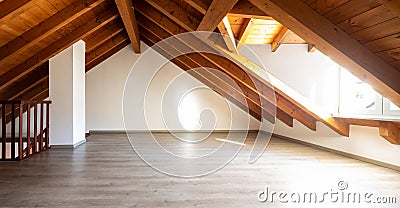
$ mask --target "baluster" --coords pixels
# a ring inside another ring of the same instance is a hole
[[[2,158],[0,159],[5,160],[6,158],[6,142],[7,138],[6,131],[6,103],[3,103],[2,106]]]
[[[37,153],[38,151],[38,145],[37,130],[37,119],[38,121],[37,114],[37,103],[34,103],[34,131],[33,129],[34,133],[33,131],[34,135],[34,142],[33,146],[34,144],[33,149],[34,149],[33,153]]]
[[[18,149],[18,156],[19,160],[22,160],[23,158],[23,137],[22,139],[23,133],[23,108],[24,104],[22,103],[20,103],[19,106],[19,139],[18,144],[19,142]]]
[[[44,105],[45,104],[41,103],[40,116],[40,150],[38,151],[43,151],[43,139],[44,129],[43,131],[44,125],[44,118],[43,120],[44,114],[44,108],[43,110]]]
[[[14,160],[15,160],[15,104],[13,103],[11,103],[11,159]]]
[[[45,132],[46,136],[46,149],[50,148],[49,147],[49,118],[50,120],[49,115],[49,113],[50,103],[46,103],[46,134]]]
[[[31,105],[29,102],[27,105],[27,148],[26,157],[29,157],[31,154],[31,150],[30,133],[30,123],[31,125],[30,118],[31,120],[30,116],[31,112],[30,113]]]

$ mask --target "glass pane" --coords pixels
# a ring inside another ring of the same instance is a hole
[[[400,107],[397,106],[391,102],[390,101],[390,106],[389,110],[394,111],[400,111]]]
[[[368,84],[361,82],[357,82],[354,86],[354,95],[353,93],[354,99],[354,104],[357,109],[364,110],[375,110],[376,108],[376,93]]]
[[[353,111],[357,112],[364,111],[374,111],[381,107],[377,105],[377,96],[378,96],[377,92],[368,85],[368,84],[361,81],[353,75],[346,70],[342,70],[342,76],[341,80],[342,84],[342,103],[344,108]]]

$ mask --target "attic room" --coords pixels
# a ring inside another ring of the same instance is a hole
[[[0,0],[0,103],[1,107],[0,168],[0,207],[295,207],[400,207],[400,0]]]

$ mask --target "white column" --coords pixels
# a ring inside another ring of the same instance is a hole
[[[85,60],[85,42],[81,40],[50,59],[49,80],[49,96],[52,103],[50,110],[50,144],[54,146],[66,146],[75,147],[85,142]]]

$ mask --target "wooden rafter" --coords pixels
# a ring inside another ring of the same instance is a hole
[[[210,71],[205,70],[201,73],[197,71],[189,71],[194,68],[203,67],[200,61],[194,57],[188,56],[180,56],[173,59],[172,58],[172,62],[176,64],[186,71],[187,69],[189,74],[190,74],[205,84],[222,96],[226,98],[243,110],[248,110],[241,100],[242,93],[238,92],[224,81],[222,80],[220,76],[214,74]],[[259,120],[261,119],[260,116],[261,107],[255,104],[246,97],[246,100],[248,104],[248,108],[250,115],[251,115]],[[152,44],[157,42],[163,38],[159,37],[160,33],[153,33],[145,28],[143,34],[146,40],[147,39],[151,40]],[[157,48],[163,51],[158,50],[160,53],[170,59],[169,53],[177,49],[170,45],[164,45],[164,48]],[[268,119],[273,119],[272,117]]]
[[[229,13],[230,14],[234,14],[240,16],[244,18],[249,18],[262,19],[268,15],[266,14],[251,3],[247,0],[241,0],[237,2],[237,3],[231,10]]]
[[[268,97],[264,94],[271,90],[265,82],[255,77],[252,79],[244,72],[243,68],[218,55],[198,53],[199,54],[190,54],[188,58],[200,64],[199,66],[208,67],[221,70],[233,78],[241,87],[246,96],[250,99],[258,97],[263,100],[263,103],[269,103],[270,101]],[[338,119],[331,119],[323,120],[297,103],[289,97],[283,93],[275,90],[277,107],[286,115],[286,123],[291,126],[290,117],[291,117],[296,119],[312,130],[316,130],[316,121],[323,121],[327,125],[342,135],[348,135],[348,125],[340,120]],[[141,13],[138,17],[138,21],[141,26],[151,32],[160,39],[168,38],[169,36],[177,34],[176,31],[180,31],[179,26],[177,23],[167,20],[162,24],[152,17],[157,15],[149,15],[146,10],[137,10]],[[191,43],[191,47],[200,48],[208,47],[213,51],[213,47],[207,44],[196,42]],[[253,82],[255,78],[258,87],[261,83],[263,92],[260,95]],[[174,42],[173,45],[178,48],[187,47],[178,42]],[[271,107],[262,105],[268,113],[270,108]],[[168,50],[172,50],[172,48],[168,48]],[[283,116],[279,115],[283,120]]]
[[[400,144],[400,125],[398,122],[379,120],[361,119],[357,118],[345,118],[346,122],[350,124],[351,125],[366,126],[371,127],[375,127],[379,128],[379,135],[388,141],[393,144]]]
[[[141,34],[146,35],[145,31],[152,31],[153,34],[161,39],[167,38],[173,34],[172,32],[177,30],[173,28],[167,28],[163,25],[153,22],[149,21],[148,19],[143,17],[142,15],[138,15],[139,24],[144,28],[148,28]],[[207,55],[200,53],[194,53],[186,56],[191,60],[199,64],[197,66],[211,68],[219,70],[224,73],[226,72],[222,67],[218,65],[220,61],[211,60]],[[257,103],[257,97],[259,99],[257,94],[251,91],[246,90],[246,86],[243,84],[242,80],[238,81],[240,79],[232,77],[233,80],[237,80],[237,84],[241,89],[245,91],[245,95],[248,102],[249,107],[253,108],[257,108],[257,104],[259,107],[259,101]],[[273,116],[271,116],[271,111],[273,111],[272,106],[265,106],[266,113],[264,114],[267,120],[273,120]],[[187,47],[189,47],[181,42],[177,42],[174,46],[180,49]],[[233,76],[234,73],[230,73],[229,76]],[[171,47],[167,50],[173,50]],[[219,81],[222,85],[224,82]],[[168,52],[171,53],[171,51]],[[163,28],[160,27],[165,27]],[[229,66],[224,66],[227,67]],[[203,72],[206,73],[208,72]]]
[[[298,0],[250,0],[250,2],[266,13],[270,15],[275,19],[290,28],[294,32],[307,41],[318,45],[321,51],[328,55],[338,63],[345,67],[362,80],[370,84],[374,89],[397,105],[400,105],[400,83],[398,79],[400,72],[373,53],[359,43],[337,27],[331,22],[303,3]]]
[[[121,31],[110,38],[102,44],[99,46],[86,53],[85,58],[86,56],[85,61],[87,65],[89,65],[94,61],[95,61],[97,57],[100,57],[105,54],[117,45],[118,45],[124,42],[129,38],[125,30],[123,30]]]
[[[307,44],[308,46],[308,52],[311,53],[316,51],[316,49],[314,45],[309,43]]]
[[[135,52],[136,53],[140,53],[140,38],[137,24],[136,19],[133,8],[132,1],[133,0],[115,0],[120,15],[123,21],[126,30],[128,34],[133,48]]]
[[[15,99],[25,92],[32,86],[39,82],[40,82],[44,79],[48,78],[49,72],[49,63],[47,60],[47,62],[38,67],[34,70],[23,77],[17,80],[11,85],[0,92],[0,100],[11,100]]]
[[[252,25],[253,20],[251,19],[253,18],[246,18],[244,22],[238,35],[238,38],[239,42],[237,46],[237,49],[240,50],[245,42],[249,34],[249,29]]]
[[[190,5],[198,11],[204,15],[205,13],[206,15],[207,10],[209,6],[210,5],[207,5],[204,1],[200,0],[183,0]]]
[[[190,14],[172,1],[158,0],[147,0],[147,2],[163,14],[177,23],[188,31],[195,31],[198,26],[199,26],[200,22],[199,20]]]
[[[293,117],[289,115],[280,109],[278,108],[276,112],[276,115],[277,119],[281,120],[284,123],[290,127],[293,127],[294,120]]]
[[[381,136],[393,144],[400,144],[400,129],[391,122],[383,121],[380,122],[379,130],[380,136]]]
[[[0,19],[8,15],[19,8],[26,4],[30,2],[30,0],[5,0],[1,2],[0,3]]]
[[[5,45],[0,48],[0,65],[8,59],[12,58],[14,54],[17,54],[26,49],[38,43],[44,38],[70,23],[70,22],[89,11],[106,0],[86,0],[84,1],[78,0],[65,8],[59,12],[51,16],[45,20],[16,38],[9,42]]]
[[[229,51],[233,52],[234,53],[238,53],[236,46],[236,42],[228,19],[226,15],[223,20],[218,26],[218,28],[220,32],[223,36],[224,41]]]
[[[285,39],[286,35],[287,37],[288,32],[288,28],[284,26],[283,25],[281,29],[278,33],[274,38],[271,44],[271,50],[272,52],[276,52],[276,51]]]
[[[85,41],[86,45],[86,53],[90,52],[90,51],[99,46],[117,34],[124,30],[124,26],[122,23],[121,19],[118,18],[110,22],[98,30],[102,30],[100,31],[95,31],[90,35],[90,39],[87,35],[83,40]]]
[[[218,25],[237,2],[239,0],[213,0],[206,13],[204,17],[197,28],[197,31],[214,31],[215,29]]]
[[[276,104],[278,108],[297,119],[312,130],[316,130],[315,121],[319,121],[323,123],[330,128],[341,135],[345,136],[349,136],[349,126],[347,122],[343,119],[335,118],[331,116],[326,118],[325,117],[321,117],[314,112],[310,110],[305,106],[293,99],[289,96],[279,89],[274,88],[276,99]],[[258,66],[241,55],[235,55],[232,60],[239,64],[244,68],[249,70],[250,69],[260,71],[264,70]],[[302,117],[311,117],[311,119],[305,119]]]
[[[201,54],[204,55],[195,57],[194,56],[194,60],[198,60],[202,59],[204,60],[200,66],[205,66],[217,69],[217,68],[226,69],[231,69],[232,71],[226,70],[234,79],[238,81],[238,85],[242,86],[245,94],[251,97],[256,97],[258,96],[253,86],[253,90],[245,89],[253,84],[250,79],[244,77],[246,77],[238,66],[232,64],[218,56],[215,56],[211,58],[206,55]],[[285,110],[289,112],[294,115],[305,125],[314,131],[316,128],[316,120],[311,117],[304,112],[297,108],[293,106]],[[163,33],[160,29],[155,28],[159,26],[162,27],[172,35],[174,33],[171,31],[177,31],[178,29],[159,24],[155,25],[155,23],[148,22],[146,18],[142,19],[141,16],[138,16],[139,20],[139,23],[143,24],[146,27],[151,27],[148,29],[159,35]],[[278,118],[282,118],[282,117],[286,118],[291,117],[286,113],[282,111],[277,112],[280,113]],[[265,100],[265,97],[263,97],[264,103],[268,103],[270,101]],[[209,64],[211,62],[217,65],[210,66]],[[291,125],[287,118],[286,120],[289,126]],[[264,92],[269,91],[265,87]],[[166,35],[162,38],[167,38],[168,36]],[[149,18],[153,17],[149,15]],[[285,99],[281,99],[284,101],[285,103]],[[208,59],[204,59],[205,57]],[[264,106],[268,108],[270,107]]]
[[[213,68],[220,68],[224,70],[232,76],[236,80],[244,86],[247,87],[246,94],[253,94],[257,95],[257,91],[251,83],[251,79],[246,78],[245,72],[241,71],[241,68],[225,60],[218,56],[213,56],[208,54],[203,56],[203,58],[206,58],[207,62],[211,62],[216,64]],[[280,110],[282,110],[278,112],[284,112],[287,116],[295,118],[312,130],[316,130],[316,119],[312,117],[309,113],[293,104],[287,97],[282,96],[282,94],[277,94],[277,103]],[[156,29],[156,27],[163,27],[164,30],[169,31],[170,35],[174,35],[174,31],[178,31],[180,29],[172,27],[180,27],[171,22],[164,25],[154,20],[151,20],[155,23],[147,22],[146,18],[141,19],[142,16],[137,17],[140,18],[139,23],[143,24],[144,27],[154,27],[149,29],[149,31],[152,31],[156,34],[164,33],[160,29]],[[268,102],[264,96],[262,96],[263,102]],[[195,60],[201,59],[201,56],[196,56]],[[152,19],[152,15],[147,15],[147,18]],[[266,93],[269,90],[266,88],[262,90]],[[165,37],[161,37],[161,39],[169,37],[166,34]],[[291,121],[287,120],[287,122],[289,126]],[[147,11],[142,11],[145,16]],[[202,47],[205,45],[203,44],[196,47]],[[346,132],[342,132],[342,134],[346,134]]]
[[[127,38],[124,42],[120,43],[117,45],[112,46],[107,52],[96,57],[90,63],[86,63],[85,68],[86,72],[88,72],[89,71],[102,62],[122,49],[130,44],[129,38],[128,40]]]
[[[90,20],[91,18],[92,20],[86,23],[81,27],[69,32],[65,37],[58,41],[52,44],[35,54],[30,57],[24,62],[16,66],[4,74],[0,76],[0,91],[16,80],[25,75],[37,67],[45,62],[53,56],[60,52],[79,40],[87,34],[89,34],[98,28],[117,18],[119,16],[117,11],[112,8],[108,8],[100,14],[93,18],[91,14]]]
[[[167,18],[159,11],[155,8],[149,4],[143,1],[134,1],[134,6],[135,10],[139,11],[140,13],[148,18],[153,20],[161,25],[166,25],[166,27],[173,28],[175,29],[174,33],[177,34],[188,32],[180,24],[180,27],[176,27],[177,23],[171,21]]]

